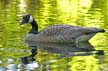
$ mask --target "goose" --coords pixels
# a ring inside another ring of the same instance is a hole
[[[105,32],[105,30],[103,29],[94,28],[84,27],[74,26],[63,24],[56,24],[49,26],[48,26],[40,31],[39,33],[38,29],[38,25],[36,21],[32,16],[33,15],[26,14],[26,16],[25,14],[20,22],[20,25],[23,25],[27,23],[30,23],[32,27],[29,33],[26,35],[25,40],[26,41],[42,42],[58,43],[67,43],[82,42],[88,42],[90,38],[91,39],[96,33],[101,32]]]

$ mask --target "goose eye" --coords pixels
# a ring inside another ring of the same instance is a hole
[[[23,22],[24,20],[26,24],[29,20],[29,17],[27,16],[28,17],[24,16],[23,18]]]

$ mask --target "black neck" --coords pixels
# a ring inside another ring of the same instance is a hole
[[[32,25],[32,28],[30,32],[28,33],[31,34],[37,34],[38,32],[38,25],[34,19],[33,22],[29,23]]]

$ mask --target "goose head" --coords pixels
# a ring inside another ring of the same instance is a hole
[[[30,34],[37,34],[38,32],[38,24],[37,23],[31,15],[27,14],[28,15],[24,15],[22,19],[22,21],[20,21],[20,25],[27,24],[25,23],[30,23],[32,27],[32,28],[29,33]]]
[[[32,16],[28,14],[26,15],[24,15],[22,19],[22,21],[20,21],[20,25],[22,25],[28,23],[32,23],[34,20]]]

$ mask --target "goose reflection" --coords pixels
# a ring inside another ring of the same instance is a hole
[[[58,43],[59,44],[55,43],[57,44],[53,43],[39,43],[28,41],[26,41],[26,43],[31,50],[31,52],[32,54],[28,56],[22,57],[21,60],[23,64],[27,64],[31,63],[35,61],[35,58],[34,58],[38,52],[37,49],[41,49],[51,54],[59,54],[61,56],[67,56],[65,57],[70,56],[80,56],[91,55],[95,53],[92,51],[96,51],[95,54],[103,55],[104,54],[102,50],[95,50],[93,46],[88,42],[85,43],[85,42],[80,43],[76,44],[69,43],[67,44],[68,43],[64,44]]]
[[[56,54],[60,54],[66,56],[70,56],[83,55],[87,55],[92,54],[91,51],[95,51],[95,50],[91,44],[87,42],[88,43],[82,43],[74,44],[70,43],[66,44],[58,43],[59,44],[55,43],[57,44],[53,43],[38,43],[34,42],[26,41],[26,43],[29,47],[31,50],[37,49],[41,49],[49,53]]]

